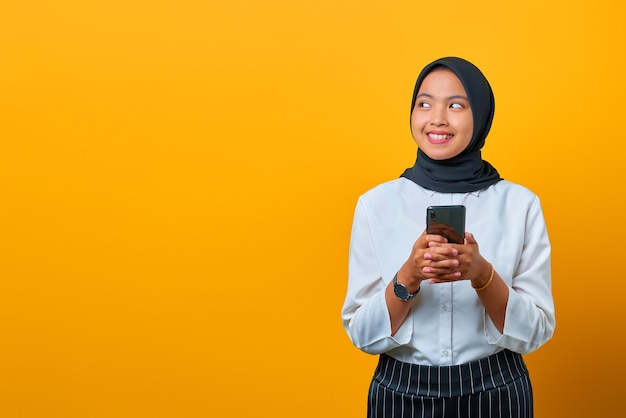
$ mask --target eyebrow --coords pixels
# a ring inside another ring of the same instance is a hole
[[[459,99],[463,99],[469,101],[469,100],[466,96],[460,95],[454,95],[447,98],[448,100]],[[417,98],[421,97],[434,98],[434,96],[430,94],[426,93],[422,93],[418,95],[415,97]]]

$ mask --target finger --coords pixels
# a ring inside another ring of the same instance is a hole
[[[425,237],[429,244],[433,243],[438,244],[443,244],[448,242],[448,241],[444,236],[436,234],[426,234]]]
[[[428,279],[428,284],[447,283],[462,280],[461,278],[461,274],[457,272],[454,272],[456,273],[438,275],[435,277]]]
[[[440,260],[456,258],[460,254],[457,248],[445,246],[432,246],[425,250],[423,254],[423,258],[431,260]]]
[[[465,235],[466,243],[469,244],[477,244],[477,242],[475,239],[475,238],[472,233],[466,232]]]
[[[424,260],[431,263],[427,265],[436,265],[439,267],[454,266],[458,266],[460,262],[456,256],[446,253],[427,252],[420,258]],[[425,263],[420,263],[420,259],[418,256],[415,261],[419,264],[423,265]],[[447,264],[437,264],[442,262]]]
[[[447,260],[442,262],[432,263],[423,267],[422,268],[422,272],[426,274],[437,275],[442,275],[458,273],[461,274],[458,264],[458,260]]]

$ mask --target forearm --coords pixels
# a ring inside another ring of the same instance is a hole
[[[393,280],[387,286],[385,290],[385,298],[390,317],[391,329],[391,336],[395,335],[408,316],[412,307],[415,302],[415,298],[407,301],[400,300],[395,294]],[[413,294],[419,290],[421,284],[421,280],[418,280],[406,273],[404,265],[397,274],[397,278],[398,282],[404,284],[407,288],[409,292]]]
[[[509,295],[509,288],[496,271],[493,269],[493,277],[491,274],[493,267],[489,264],[488,274],[481,275],[481,278],[473,279],[472,285],[491,320],[500,333],[503,333],[506,316],[506,311]]]

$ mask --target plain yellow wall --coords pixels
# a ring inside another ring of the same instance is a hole
[[[622,376],[626,373],[623,317],[625,212],[622,201],[626,136],[623,131],[626,57],[623,3],[616,1],[448,1],[444,2],[327,0],[309,1],[121,1],[36,0],[3,2],[0,20],[0,417],[364,417],[367,386],[376,360],[352,347],[340,324],[339,312],[344,298],[350,225],[357,196],[377,184],[396,177],[414,161],[415,147],[409,132],[409,107],[414,79],[423,65],[441,56],[458,55],[477,63],[490,80],[496,95],[496,119],[483,154],[506,178],[528,186],[541,196],[553,245],[554,290],[558,323],[554,339],[527,358],[534,384],[538,418],[612,416],[622,409]]]

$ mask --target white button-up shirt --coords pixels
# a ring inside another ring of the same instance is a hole
[[[359,198],[355,212],[350,243],[348,288],[342,312],[343,324],[353,343],[363,351],[373,354],[386,353],[401,361],[427,365],[449,365],[465,363],[491,355],[505,348],[523,354],[533,351],[550,339],[555,327],[554,305],[551,291],[550,244],[539,200],[531,191],[519,185],[503,180],[483,190],[469,193],[439,193],[422,188],[406,178],[400,178],[375,187]],[[418,295],[413,299],[411,312],[395,335],[391,336],[391,325],[385,298],[385,288],[408,257],[414,243],[426,227],[426,207],[435,205],[466,205],[466,231],[473,233],[482,256],[491,263],[510,289],[503,334],[498,331],[487,314],[470,282],[466,280],[451,283],[433,284],[423,281]]]

